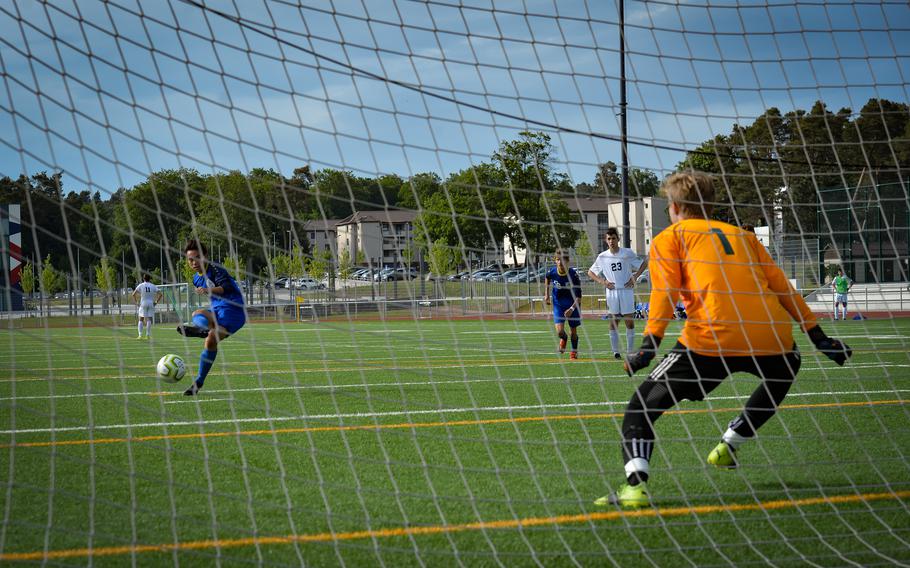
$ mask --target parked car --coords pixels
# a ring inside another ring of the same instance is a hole
[[[320,284],[318,281],[311,277],[302,277],[300,278],[293,279],[293,287],[299,290],[303,290],[318,289]]]
[[[470,274],[470,279],[476,281],[485,280],[487,276],[495,273],[489,270],[481,269],[474,272]]]
[[[518,282],[522,283],[533,282],[540,282],[545,280],[546,273],[549,269],[548,265],[537,269],[532,269],[529,271],[526,269],[518,275],[511,277],[508,281],[513,283]]]
[[[384,268],[374,273],[373,280],[376,281],[381,281],[386,280],[386,276],[395,270],[394,268]]]
[[[399,268],[389,275],[388,280],[412,280],[420,277],[417,271],[411,268]]]
[[[446,279],[449,281],[456,281],[466,279],[470,276],[471,272],[469,271],[463,271],[450,276]]]
[[[646,284],[650,282],[650,278],[649,269],[647,269],[643,271],[643,273],[637,278],[636,283],[639,284]]]
[[[517,276],[526,270],[523,268],[513,268],[501,274],[501,277],[497,280],[508,282],[510,278]]]
[[[370,272],[370,268],[361,268],[353,271],[350,276],[350,279],[359,280],[365,279],[365,278]]]

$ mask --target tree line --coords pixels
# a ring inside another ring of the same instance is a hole
[[[330,168],[313,171],[304,164],[287,177],[271,169],[203,174],[193,169],[159,170],[140,183],[105,196],[85,190],[65,191],[62,173],[0,178],[0,203],[22,203],[23,250],[38,266],[39,273],[46,267],[97,283],[95,271],[104,258],[106,269],[135,278],[143,271],[178,280],[187,272],[180,260],[184,240],[197,236],[209,246],[213,257],[240,273],[267,274],[303,273],[355,265],[362,259],[336,258],[311,248],[303,226],[308,220],[342,219],[357,211],[397,208],[418,211],[414,227],[415,243],[427,261],[441,270],[466,261],[466,251],[481,251],[508,241],[537,255],[576,244],[579,234],[573,225],[578,221],[565,200],[572,197],[619,197],[622,180],[615,162],[601,163],[593,180],[575,184],[556,168],[555,149],[547,133],[526,131],[513,140],[503,141],[489,160],[441,178],[437,173],[420,173],[407,178],[392,174],[370,177]],[[820,100],[810,110],[785,113],[772,107],[749,125],[734,124],[730,132],[707,140],[675,166],[678,171],[693,168],[715,174],[720,202],[714,212],[718,219],[740,224],[769,225],[776,205],[782,208],[787,232],[817,233],[818,189],[903,181],[910,158],[910,123],[907,104],[872,98],[856,115],[849,108],[831,112]],[[630,168],[630,193],[633,197],[655,195],[661,182],[653,171]]]

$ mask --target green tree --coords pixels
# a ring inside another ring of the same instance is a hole
[[[353,271],[353,262],[350,251],[349,249],[343,249],[339,256],[338,274],[341,279],[348,279]]]
[[[36,279],[35,266],[27,259],[21,268],[20,275],[21,279],[20,281],[23,292],[27,297],[31,297],[36,288]]]
[[[108,257],[102,257],[99,263],[94,266],[96,286],[107,294],[111,294],[117,283],[117,274],[114,266],[112,266]]]
[[[414,175],[399,187],[398,203],[399,207],[415,210],[419,210],[423,208],[423,203],[432,196],[442,191],[442,184],[439,176],[434,173],[424,173]]]
[[[484,163],[453,174],[448,178],[440,191],[427,194],[414,224],[415,240],[424,246],[439,239],[460,250],[484,250],[490,242],[501,242],[506,229],[501,217],[497,219],[491,211],[492,204],[504,201],[505,197],[493,194],[504,194],[502,172],[492,164]]]
[[[99,263],[95,265],[94,269],[95,273],[95,282],[97,287],[103,292],[102,299],[102,313],[106,313],[109,308],[110,297],[116,284],[116,273],[115,269],[110,263],[108,257],[102,257]]]
[[[575,250],[576,258],[576,262],[578,266],[589,266],[592,264],[595,255],[589,240],[584,232],[582,232],[579,239],[576,242]]]
[[[428,253],[428,259],[430,267],[430,271],[437,276],[442,276],[447,274],[453,270],[457,265],[459,260],[458,255],[451,245],[450,245],[442,239],[436,239],[429,248]]]
[[[528,256],[554,251],[558,248],[568,248],[573,246],[579,234],[572,224],[578,219],[569,209],[564,196],[573,192],[566,176],[553,170],[553,147],[547,134],[540,132],[522,131],[517,140],[502,142],[499,149],[493,156],[493,162],[501,171],[509,191],[503,196],[495,192],[492,207],[493,218],[504,219],[504,234],[509,237],[515,258],[515,248],[522,247],[528,251]]]
[[[50,253],[44,259],[40,276],[40,286],[42,291],[49,296],[64,289],[65,285],[65,280],[62,274],[54,268]]]
[[[319,280],[325,277],[331,279],[334,271],[332,254],[330,250],[316,250],[308,260],[306,267],[307,272],[314,278]]]
[[[269,259],[275,277],[281,277],[290,276],[292,260],[290,255],[285,253],[278,253]]]
[[[622,196],[622,177],[617,164],[611,161],[599,164],[593,184],[584,183],[577,186],[578,193],[584,195],[602,195],[613,198]],[[631,167],[629,171],[629,194],[631,199],[657,195],[660,185],[659,179],[652,171]]]
[[[280,245],[286,221],[284,217],[266,209],[262,206],[269,201],[273,192],[279,191],[284,181],[281,176],[269,170],[254,170],[249,177],[237,171],[210,176],[206,180],[203,193],[198,204],[197,223],[193,230],[208,246],[210,251],[219,248],[234,252],[239,256],[253,259],[254,265],[264,264],[269,257],[273,255],[272,243]]]
[[[234,256],[230,256],[224,260],[222,264],[224,267],[235,280],[241,280],[245,279],[245,265],[244,260],[240,257]]]
[[[146,180],[123,192],[112,204],[114,225],[113,244],[108,249],[108,255],[114,258],[124,257],[133,260],[126,263],[142,267],[158,266],[162,254],[169,257],[173,250],[179,250],[183,240],[191,234],[190,230],[193,214],[206,186],[206,177],[191,169],[154,171]]]
[[[183,282],[188,283],[193,288],[193,279],[196,273],[192,266],[190,264],[188,260],[184,257],[179,261],[178,266]]]

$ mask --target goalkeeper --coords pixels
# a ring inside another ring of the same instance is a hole
[[[681,399],[700,401],[734,371],[757,375],[762,381],[750,397],[740,415],[731,421],[719,444],[709,454],[707,462],[718,467],[736,467],[736,450],[755,436],[757,430],[772,417],[789,390],[801,365],[800,355],[792,335],[792,320],[796,321],[818,349],[841,366],[853,353],[846,345],[825,335],[804,300],[794,289],[753,233],[723,222],[709,220],[715,197],[712,177],[701,173],[676,173],[663,182],[662,190],[668,199],[671,225],[656,237],[651,245],[649,267],[652,283],[649,317],[640,350],[628,358],[624,366],[629,375],[648,366],[655,356],[678,299],[682,298],[688,317],[677,343],[639,386],[627,406],[622,425],[622,452],[627,481],[615,492],[594,502],[599,505],[616,504],[628,507],[642,507],[651,503],[647,486],[649,463],[655,445],[654,422]]]

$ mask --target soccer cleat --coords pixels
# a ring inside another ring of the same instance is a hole
[[[709,454],[707,458],[707,463],[716,467],[731,469],[736,468],[738,465],[735,455],[735,451],[730,445],[725,442],[720,442]]]
[[[565,339],[560,339],[559,344],[559,353],[561,354],[565,352],[566,345],[567,343]]]
[[[572,360],[576,360],[578,359],[578,355],[577,351],[572,351],[570,354],[570,359]]]
[[[186,337],[193,337],[204,338],[208,336],[209,330],[197,326],[191,323],[184,323],[177,326],[177,332]]]
[[[184,391],[184,396],[196,396],[200,391],[202,387],[194,381],[189,388]]]
[[[650,506],[650,496],[645,482],[634,486],[627,484],[622,484],[617,491],[613,492],[608,495],[595,500],[594,504],[598,506],[604,506],[611,505],[620,506],[624,508],[640,508]]]
[[[622,359],[622,355],[619,353],[618,352],[614,352],[614,354],[613,354],[615,359]]]

